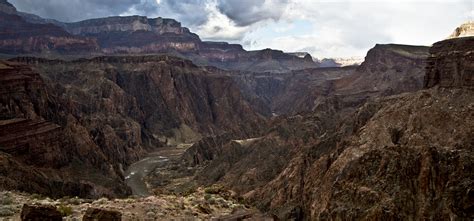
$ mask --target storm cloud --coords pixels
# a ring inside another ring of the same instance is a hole
[[[258,22],[264,20],[270,19],[276,21],[280,19],[283,13],[289,4],[289,0],[276,0],[272,1],[266,0],[219,0],[217,4],[217,9],[224,14],[236,23],[236,25],[243,26],[247,26]]]
[[[72,22],[81,20],[122,14],[134,8],[144,13],[149,13],[157,10],[157,6],[156,1],[152,0],[148,1],[138,0],[39,0],[8,0],[20,11],[22,11],[35,14],[45,18],[50,18],[65,22]]]

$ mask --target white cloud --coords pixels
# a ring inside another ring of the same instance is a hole
[[[471,0],[435,1],[404,0],[400,1],[386,1],[328,0],[323,1],[305,0],[291,0],[281,20],[292,21],[303,20],[309,21],[312,25],[310,33],[303,35],[294,35],[290,33],[282,37],[263,39],[258,39],[258,44],[253,44],[251,49],[257,49],[271,47],[279,48],[288,51],[302,51],[306,50],[316,57],[341,57],[364,56],[367,51],[377,43],[391,43],[425,45],[429,45],[448,36],[456,26],[467,20],[472,10]],[[285,23],[283,21],[279,21],[280,25]],[[253,38],[246,38],[248,42]]]
[[[227,41],[237,41],[243,38],[243,37],[250,27],[245,26],[241,27],[237,26],[234,21],[230,19],[219,11],[216,6],[216,2],[208,2],[205,7],[208,18],[207,22],[196,27],[196,32],[199,33],[200,37],[204,39],[210,40]]]

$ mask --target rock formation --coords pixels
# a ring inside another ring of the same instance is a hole
[[[422,46],[397,45],[393,44],[383,45],[377,44],[375,47],[368,51],[365,60],[357,70],[355,74],[343,79],[335,80],[334,85],[337,94],[347,94],[376,93],[382,95],[388,95],[419,90],[423,87],[423,77],[425,74],[425,61],[428,55],[428,47]]]
[[[364,60],[364,58],[362,57],[352,57],[348,58],[324,58],[320,60],[319,59],[320,67],[336,67],[355,66],[359,66]]]
[[[21,220],[24,221],[41,221],[45,220],[56,221],[61,221],[62,217],[59,211],[53,206],[32,206],[25,204],[22,209],[21,214]]]
[[[147,152],[181,143],[194,143],[173,167],[180,173],[197,173],[190,183],[181,180],[183,186],[196,184],[213,185],[232,189],[224,195],[240,195],[243,200],[284,220],[424,220],[474,220],[473,184],[474,108],[474,37],[465,37],[473,27],[469,23],[458,29],[451,39],[436,43],[431,47],[399,45],[377,45],[370,50],[361,66],[320,68],[309,54],[272,50],[246,51],[239,45],[222,42],[205,42],[175,20],[137,16],[100,18],[73,23],[64,23],[19,12],[5,0],[0,0],[0,52],[6,56],[19,56],[0,63],[0,189],[37,193],[57,198],[64,196],[97,197],[121,197],[131,193],[124,183],[124,169]],[[181,202],[179,207],[211,216],[213,209],[231,210],[227,201],[211,207],[206,190],[201,189],[197,208],[192,200]],[[84,219],[95,219],[107,213],[90,209]],[[245,219],[254,212],[245,211],[226,217],[232,219]],[[160,201],[152,197],[138,200],[143,205]],[[152,185],[156,174],[160,175],[156,170],[145,180]],[[120,214],[115,213],[104,219],[119,219]],[[124,206],[128,200],[114,202]],[[162,176],[167,178],[176,174],[170,173]],[[26,205],[24,211],[34,211]],[[23,56],[31,53],[37,57]]]
[[[196,178],[201,183],[220,183],[237,191],[246,199],[266,211],[276,214],[283,219],[324,220],[330,219],[341,220],[353,219],[386,220],[409,219],[452,219],[467,220],[473,218],[473,203],[469,188],[474,184],[472,169],[474,161],[472,155],[474,128],[473,90],[469,85],[472,75],[469,71],[472,61],[471,52],[473,43],[469,40],[458,39],[435,43],[431,57],[446,55],[430,65],[426,71],[428,83],[432,72],[442,72],[449,79],[463,79],[454,84],[450,80],[446,86],[442,81],[434,81],[431,86],[440,86],[429,89],[371,100],[347,117],[336,103],[327,102],[316,111],[302,115],[276,120],[267,134],[247,142],[232,140],[226,143],[206,143],[212,146],[209,150],[222,150],[211,154],[200,155],[199,146],[193,147],[188,152],[195,158],[185,155],[184,159],[204,159],[208,156],[213,156]],[[366,63],[361,69],[375,68]],[[466,49],[460,52],[453,45]],[[453,60],[461,62],[451,66]]]
[[[11,55],[33,54],[45,57],[60,57],[65,55],[75,57],[88,57],[92,55],[129,54],[140,54],[167,53],[187,58],[200,65],[211,65],[226,69],[241,70],[283,72],[299,69],[309,68],[319,66],[308,56],[301,58],[295,55],[284,53],[282,51],[267,49],[259,51],[245,51],[241,45],[219,42],[211,42],[201,41],[198,35],[191,32],[188,28],[182,27],[180,23],[172,19],[162,18],[149,18],[141,16],[112,17],[93,19],[72,23],[64,23],[53,20],[44,19],[37,16],[16,11],[14,6],[3,0],[0,4],[0,27],[3,31],[0,35],[0,52]]]
[[[474,21],[469,21],[456,28],[455,31],[447,38],[456,38],[463,37],[474,36]]]
[[[68,195],[87,196],[91,197],[103,195],[126,195],[129,191],[121,181],[120,175],[112,170],[109,162],[88,137],[88,132],[74,123],[75,119],[71,116],[62,115],[61,99],[52,95],[48,86],[40,75],[27,66],[22,64],[9,62],[1,62],[1,68],[0,81],[2,86],[0,91],[0,126],[1,130],[0,137],[0,164],[1,178],[0,185],[2,189],[14,189],[22,191],[32,192],[57,197]],[[94,174],[106,174],[106,178],[99,183],[94,185],[91,181]],[[92,177],[80,179],[87,174]],[[77,172],[75,167],[82,167]]]
[[[390,45],[377,45],[368,52],[365,61],[359,66],[336,68],[319,68],[299,70],[281,74],[269,73],[253,73],[239,72],[232,75],[246,96],[259,98],[269,108],[268,112],[280,115],[285,114],[289,115],[313,110],[328,98],[337,99],[341,105],[349,107],[356,107],[361,105],[369,98],[416,91],[423,88],[423,77],[425,73],[425,59],[429,56],[428,47],[388,44]]]
[[[214,74],[196,66],[189,61],[167,56],[138,56],[134,57],[102,57],[69,61],[53,60],[26,57],[13,59],[17,62],[2,62],[0,78],[2,82],[1,93],[0,154],[1,188],[35,192],[56,197],[66,195],[78,195],[83,197],[114,196],[126,195],[130,192],[123,184],[123,171],[126,166],[135,161],[148,150],[167,145],[172,145],[178,142],[193,142],[201,137],[229,133],[244,137],[252,136],[265,127],[265,119],[257,113],[241,95],[238,88],[228,76]],[[49,174],[46,178],[41,174]]]
[[[474,50],[474,37],[464,37],[466,38],[450,39],[435,43],[430,50],[430,56],[428,60],[427,72],[425,77],[424,86],[428,88],[438,85],[441,87],[474,87],[474,64],[473,66],[474,56],[472,53]]]
[[[82,220],[85,221],[121,221],[122,219],[122,215],[121,213],[117,211],[113,211],[95,208],[89,208],[84,215]]]
[[[1,17],[0,28],[2,31],[0,35],[0,52],[4,54],[25,54],[34,53],[39,54],[53,51],[60,53],[68,52],[69,53],[95,53],[99,48],[95,39],[88,38],[72,35],[60,27],[50,23],[33,23],[22,16],[28,15],[16,11],[16,8],[5,0],[0,1],[0,19]]]

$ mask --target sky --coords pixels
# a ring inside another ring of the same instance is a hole
[[[445,38],[461,24],[469,20],[474,20],[474,0],[9,0],[20,11],[36,14],[42,17],[67,22],[72,22],[86,19],[119,15],[142,15],[150,17],[164,17],[176,19],[196,33],[204,40],[223,41],[242,44],[247,51],[267,48],[279,49],[288,52],[308,52],[317,58],[332,57],[362,57],[376,44],[394,43],[416,45],[429,45]]]

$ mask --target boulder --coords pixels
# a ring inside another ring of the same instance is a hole
[[[24,204],[24,205],[21,212],[21,220],[24,221],[62,221],[62,217],[60,212],[56,209],[56,207],[49,205],[30,205]]]
[[[83,221],[120,221],[122,220],[122,216],[121,212],[115,211],[106,210],[97,208],[89,208],[83,217]]]

